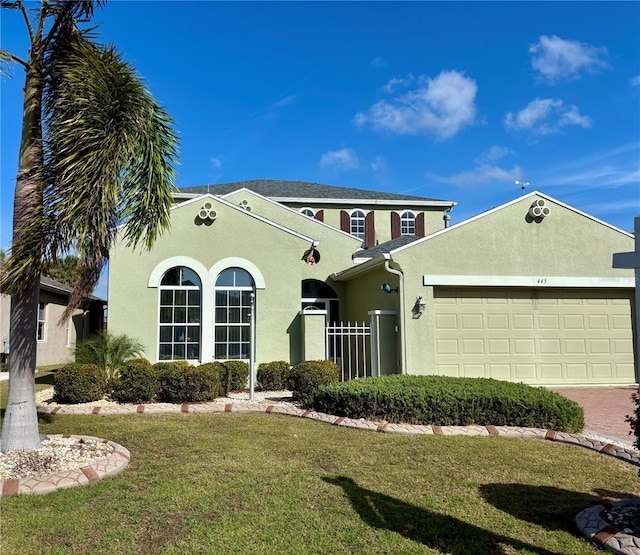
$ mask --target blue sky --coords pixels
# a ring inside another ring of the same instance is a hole
[[[633,231],[633,217],[640,214],[640,3],[634,2],[157,2],[111,1],[97,16],[102,41],[116,44],[126,59],[134,64],[152,92],[173,118],[181,141],[177,185],[188,186],[263,178],[290,179],[452,200],[458,203],[451,215],[453,224],[522,195],[517,181],[529,183],[526,191],[538,190],[625,230]],[[22,69],[13,66],[14,78],[1,77],[1,248],[10,247],[12,203],[17,165],[23,79]],[[23,21],[5,10],[1,15],[1,47],[24,57],[27,44]],[[105,296],[104,282],[97,292]]]

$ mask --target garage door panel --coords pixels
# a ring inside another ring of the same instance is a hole
[[[578,384],[629,384],[635,381],[631,319],[632,292],[628,290],[582,289],[563,290],[557,289],[447,288],[434,288],[436,340],[436,372],[451,375],[480,375],[481,371],[487,377],[545,385]]]

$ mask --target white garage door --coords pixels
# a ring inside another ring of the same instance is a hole
[[[543,385],[574,384],[630,384],[635,382],[631,320],[632,291],[626,290],[596,289],[538,289],[458,288],[436,287],[434,291],[436,372],[443,375],[485,377]]]

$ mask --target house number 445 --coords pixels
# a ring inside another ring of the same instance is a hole
[[[541,285],[545,285],[547,282],[547,278],[538,278],[537,280],[537,284]]]

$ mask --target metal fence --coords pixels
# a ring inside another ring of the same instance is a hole
[[[372,376],[371,353],[371,327],[364,324],[342,323],[326,327],[326,358],[334,361],[340,368],[340,381]]]

